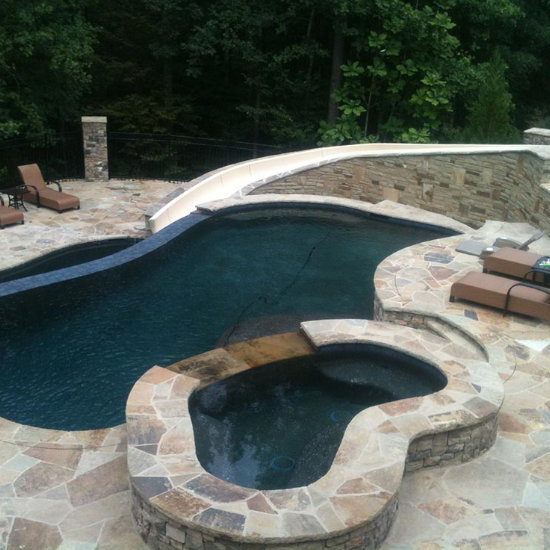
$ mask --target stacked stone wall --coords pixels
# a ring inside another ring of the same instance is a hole
[[[523,139],[524,143],[532,145],[550,145],[550,130],[541,128],[532,128],[525,131],[523,135]]]
[[[137,491],[132,490],[132,510],[137,529],[145,542],[152,550],[312,550],[365,550],[378,548],[387,536],[398,506],[397,494],[393,498],[379,515],[361,527],[342,533],[311,540],[290,539],[282,545],[267,540],[255,542],[240,540],[234,540],[210,530],[201,531],[167,517],[156,508],[150,505]]]
[[[430,467],[454,465],[469,461],[487,451],[493,444],[496,438],[498,422],[496,415],[478,425],[461,428],[453,431],[431,434],[421,437],[410,443],[405,470],[408,472]]]
[[[543,185],[550,182],[550,162],[528,152],[509,152],[505,153],[432,154],[422,155],[374,157],[362,157],[334,162],[293,174],[279,180],[262,185],[253,190],[251,194],[276,193],[301,193],[337,196],[374,203],[387,199],[448,216],[475,227],[482,225],[488,219],[530,223],[542,229],[550,229],[550,185]]]

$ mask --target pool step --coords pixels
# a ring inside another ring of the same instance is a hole
[[[455,327],[439,319],[434,318],[430,318],[425,321],[426,327],[434,333],[449,341],[457,347],[457,351],[462,357],[474,359],[487,360],[487,355],[481,346],[472,338]]]

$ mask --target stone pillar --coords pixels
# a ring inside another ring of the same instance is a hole
[[[525,130],[523,134],[523,141],[525,144],[540,145],[550,145],[550,130],[546,129],[538,128],[530,128],[532,129]]]
[[[82,123],[85,173],[85,180],[92,180],[107,181],[109,177],[107,137],[107,117],[101,116],[82,116]]]

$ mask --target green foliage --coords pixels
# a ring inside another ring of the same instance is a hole
[[[414,128],[410,128],[399,135],[396,139],[397,142],[410,143],[431,143],[432,141],[430,134],[430,130],[429,126],[425,126],[419,129]]]
[[[333,94],[335,100],[338,104],[339,115],[336,123],[331,125],[324,121],[320,123],[318,145],[324,146],[329,145],[338,145],[346,143],[357,143],[368,140],[367,139],[360,125],[360,117],[366,110],[363,105],[364,101],[364,91],[359,78],[367,71],[356,61],[351,63],[346,64],[341,67],[343,75],[343,85]]]
[[[477,98],[470,107],[467,125],[464,131],[465,141],[488,143],[505,143],[519,141],[519,131],[511,124],[511,116],[514,107],[505,74],[507,68],[499,54],[495,54],[491,61],[480,68],[479,73],[479,86]]]
[[[468,78],[472,60],[460,52],[458,39],[451,33],[455,26],[447,10],[456,5],[454,0],[436,2],[436,6],[413,4],[404,0],[376,0],[364,24],[371,28],[366,34],[350,32],[350,39],[357,57],[347,64],[356,68],[352,86],[344,66],[342,87],[333,95],[341,114],[333,127],[321,124],[321,143],[336,142],[340,143],[361,141],[369,134],[380,136],[384,140],[410,140],[416,142],[425,142],[438,138],[453,116],[453,107]]]
[[[0,28],[0,137],[5,138],[20,134],[42,133],[53,129],[63,121],[73,120],[81,115],[80,102],[83,94],[90,82],[89,67],[92,54],[93,34],[91,26],[84,16],[84,0],[43,0],[39,2],[16,0],[3,0]]]
[[[486,139],[512,139],[512,126],[525,127],[532,120],[544,121],[550,114],[550,71],[545,70],[550,54],[550,0],[301,0],[117,0],[2,0],[0,24],[0,138],[55,129],[83,114],[107,114],[112,130],[164,133],[179,133],[280,144],[292,147],[377,140],[423,142],[464,138],[463,128]],[[505,76],[492,75],[493,91],[481,89],[494,50],[499,50],[508,68]],[[479,120],[489,107],[508,113],[508,130],[504,122],[493,124],[501,130],[481,130]],[[485,97],[497,97],[494,106]]]

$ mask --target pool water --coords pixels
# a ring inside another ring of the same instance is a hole
[[[158,250],[123,266],[89,276],[5,297],[0,303],[0,415],[21,423],[60,429],[88,429],[112,426],[124,422],[125,402],[134,382],[153,365],[165,366],[216,347],[230,335],[236,325],[256,319],[352,317],[372,318],[374,270],[381,260],[398,249],[449,234],[409,225],[400,225],[339,212],[283,209],[251,212],[208,218]],[[297,323],[286,328],[296,330]]]
[[[140,240],[135,238],[112,238],[73,245],[49,253],[9,269],[0,271],[0,283],[47,272],[95,260],[128,248]]]
[[[424,395],[440,390],[446,385],[446,378],[438,369],[417,359],[383,347],[371,346],[363,351],[327,353],[281,361],[255,368],[215,383],[192,394],[189,405],[194,431],[198,459],[206,470],[219,478],[238,485],[259,489],[282,489],[307,485],[318,479],[329,470],[348,424],[358,412],[370,406],[405,398]]]

